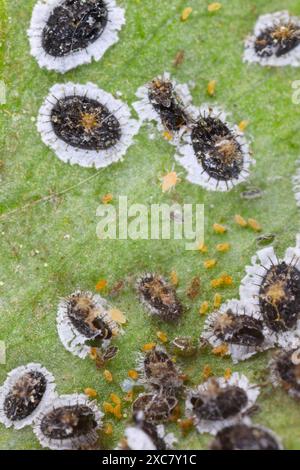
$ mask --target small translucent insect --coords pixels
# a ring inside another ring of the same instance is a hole
[[[74,394],[72,395],[63,395],[57,398],[43,410],[34,426],[34,431],[42,447],[46,447],[54,450],[73,449],[79,449],[87,445],[92,445],[97,441],[98,437],[97,431],[102,427],[102,419],[103,413],[101,413],[95,403],[91,401],[83,394]]]
[[[191,119],[190,114],[192,108],[190,106],[192,99],[187,85],[180,85],[170,78],[170,74],[166,72],[161,76],[157,77],[147,84],[139,88],[136,95],[140,100],[132,104],[142,121],[154,120],[158,123],[158,127],[161,132],[167,131],[172,137],[170,141],[173,144],[177,144],[181,136],[186,130],[189,125]]]
[[[151,423],[157,424],[165,422],[169,420],[173,411],[177,405],[178,401],[175,397],[170,396],[166,396],[162,394],[152,394],[148,393],[139,395],[137,399],[133,402],[133,415],[138,416],[143,412],[143,418],[146,422]]]
[[[262,246],[268,245],[274,242],[276,235],[274,234],[264,234],[266,235],[262,235],[256,238],[256,241],[257,245]]]
[[[263,322],[255,317],[250,308],[238,300],[233,299],[223,304],[219,311],[212,313],[205,322],[204,329],[201,335],[201,339],[209,342],[212,347],[216,348],[222,345],[227,345],[227,354],[231,355],[232,359],[234,363],[247,359],[258,352],[263,351],[273,346],[273,343],[268,340]]]
[[[161,183],[162,190],[163,192],[167,192],[175,188],[176,185],[181,181],[176,172],[175,171],[171,171],[162,177],[162,185]]]
[[[282,350],[275,353],[271,361],[270,362],[269,367],[271,374],[271,380],[272,384],[276,387],[281,387],[285,390],[294,398],[300,401],[300,349],[286,351]]]
[[[119,348],[118,347],[114,345],[110,345],[103,351],[103,355],[102,355],[104,362],[108,361],[114,358],[118,354],[119,350]]]
[[[120,330],[117,324],[109,315],[109,307],[105,299],[98,295],[94,295],[89,292],[77,291],[72,294],[60,302],[57,315],[57,328],[60,339],[66,349],[79,357],[84,358],[91,352],[91,345],[101,347],[104,355],[106,353],[107,359],[115,356],[115,348],[111,349],[107,349],[111,340],[119,334]]]
[[[138,279],[136,286],[140,301],[145,307],[150,314],[166,322],[177,322],[183,313],[183,308],[181,303],[177,297],[176,292],[173,285],[169,283],[160,275],[152,273],[146,273]]]
[[[165,450],[172,449],[176,441],[175,437],[172,433],[166,434],[165,429],[163,425],[155,425],[145,421],[142,414],[135,417],[135,424],[126,428],[125,430],[124,437],[119,444],[117,448],[119,450]]]
[[[30,363],[24,366],[21,366],[9,372],[7,379],[0,388],[0,422],[7,427],[13,426],[17,429],[21,429],[25,426],[33,423],[49,402],[50,404],[56,396],[55,387],[55,380],[52,374],[39,364]]]
[[[179,67],[184,62],[185,56],[185,51],[183,50],[179,50],[176,54],[173,63],[174,67]]]
[[[194,276],[196,277],[193,277],[188,287],[186,292],[189,299],[193,300],[200,295],[201,289],[201,278],[198,276]]]
[[[300,282],[300,260],[299,237],[298,238],[296,247],[287,249],[283,260],[279,260],[276,256],[273,247],[269,247],[259,251],[253,259],[253,265],[246,267],[247,275],[241,282],[240,293],[241,299],[246,303],[252,304],[259,313],[259,317],[269,329],[271,339],[280,346],[290,348],[296,348],[300,343],[300,339],[297,333],[299,328]]]
[[[241,192],[240,196],[242,199],[249,200],[253,200],[261,198],[263,195],[264,194],[262,190],[258,188],[251,188],[247,190],[242,192]]]
[[[118,33],[125,23],[124,10],[116,5],[115,0],[52,0],[47,2],[40,0],[36,3],[33,11],[30,28],[28,33],[31,49],[31,53],[36,59],[40,67],[44,67],[48,69],[63,73],[80,65],[88,63],[93,59],[99,61],[108,48],[118,41]]]
[[[196,343],[192,337],[188,336],[178,336],[173,340],[171,344],[172,350],[175,354],[184,357],[190,357],[194,356],[197,352],[198,348]]]
[[[118,354],[119,350],[118,346],[112,345],[107,345],[107,341],[105,341],[104,349],[97,347],[94,346],[90,348],[90,350],[89,354],[91,359],[94,360],[96,365],[97,369],[101,369],[105,366],[107,362],[113,359]],[[102,345],[103,347],[103,343],[102,341]]]
[[[37,127],[44,143],[52,149],[58,158],[65,162],[87,167],[103,168],[121,159],[125,154],[139,128],[139,123],[132,118],[128,106],[108,93],[91,83],[82,85],[69,82],[64,84],[57,84],[52,87],[39,112]]]
[[[140,373],[140,382],[148,388],[168,395],[169,396],[176,396],[177,393],[181,391],[183,384],[182,374],[164,348],[160,346],[157,346],[139,357],[138,369]]]
[[[232,127],[227,121],[226,113],[221,109],[217,107],[204,106],[193,112],[197,116],[189,132],[185,137],[185,143],[180,144],[175,159],[187,170],[187,179],[191,182],[199,185],[209,190],[220,191],[227,191],[248,178],[251,164],[255,163],[251,156],[248,144],[243,134],[237,126]]]
[[[289,65],[297,67],[300,66],[300,18],[290,15],[286,10],[274,13],[260,16],[255,26],[254,34],[247,38],[245,45],[244,61],[258,63],[263,66],[285,66]]]
[[[186,413],[188,418],[193,418],[198,431],[201,433],[207,432],[214,435],[221,429],[237,422],[251,410],[259,394],[259,388],[250,384],[247,378],[243,375],[239,376],[237,373],[233,373],[229,379],[221,378],[211,378],[194,390],[188,392],[186,403]]]
[[[270,430],[261,426],[242,423],[238,423],[231,426],[229,426],[219,431],[211,445],[211,450],[282,450],[282,444],[276,435]]]

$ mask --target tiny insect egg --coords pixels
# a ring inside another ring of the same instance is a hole
[[[227,228],[225,226],[218,223],[214,223],[213,225],[213,229],[215,233],[220,234],[225,234],[223,233],[227,232]]]
[[[200,315],[204,315],[208,312],[209,308],[209,303],[208,301],[204,301],[201,305],[199,311]]]

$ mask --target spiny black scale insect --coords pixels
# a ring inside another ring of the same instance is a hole
[[[204,393],[198,392],[194,392],[191,397],[190,400],[193,407],[193,411],[197,418],[205,420],[214,421],[224,420],[239,414],[248,403],[248,397],[245,391],[239,387],[229,385],[225,388],[220,388],[217,383],[211,381],[209,390]]]
[[[221,314],[217,317],[213,327],[214,335],[219,339],[225,343],[235,344],[237,345],[253,347],[258,347],[262,345],[265,339],[263,331],[263,322],[248,315],[236,315],[229,309],[228,311]]]
[[[96,429],[97,425],[93,411],[87,405],[76,404],[78,405],[63,406],[52,410],[43,417],[40,424],[40,430],[44,436],[45,436],[49,439],[58,439],[60,440],[76,438],[87,435]]]
[[[287,331],[295,327],[300,313],[300,273],[296,267],[283,261],[277,265],[273,265],[267,270],[265,275],[262,280],[259,291],[259,302],[262,314],[267,326],[274,332],[278,332]]]
[[[255,41],[255,50],[257,55],[262,58],[274,56],[279,57],[283,56],[291,51],[300,45],[300,27],[292,22],[286,23],[281,22],[271,27],[267,28],[259,34]]]
[[[142,412],[143,419],[147,422],[156,424],[168,421],[178,402],[177,398],[170,396],[166,396],[162,394],[152,394],[143,394],[138,397],[133,404],[133,416],[140,416]]]
[[[110,339],[113,333],[109,326],[104,322],[97,307],[89,297],[82,294],[76,294],[68,297],[67,310],[68,316],[74,326],[80,333],[88,338],[100,340],[105,339]]]
[[[33,413],[40,403],[46,390],[47,385],[47,381],[44,375],[40,372],[36,371],[27,372],[20,377],[13,386],[5,398],[3,405],[4,414],[12,421],[18,421],[23,419]]]
[[[142,276],[137,283],[137,289],[140,300],[151,314],[155,315],[165,322],[176,322],[181,316],[183,312],[183,308],[181,303],[177,297],[174,287],[167,282],[163,277],[156,274],[149,273]]]
[[[218,118],[210,115],[206,116],[202,115],[199,119],[193,126],[191,137],[194,151],[197,158],[201,163],[206,173],[213,178],[222,181],[227,181],[238,178],[243,168],[243,164],[244,160],[243,156],[242,147],[231,130],[227,126],[227,125]]]
[[[44,50],[50,55],[54,57],[62,57],[71,53],[83,50],[89,45],[95,42],[102,34],[108,22],[108,10],[105,1],[99,0],[65,0],[53,10],[42,33],[42,45]]]
[[[258,426],[253,426],[240,423],[225,428],[219,431],[211,445],[211,450],[280,450],[280,445],[275,436],[266,429],[261,428]]]
[[[157,78],[150,83],[149,88],[148,95],[150,102],[155,110],[159,115],[164,126],[169,132],[177,132],[182,128],[188,125],[190,119],[185,111],[184,106],[176,92],[171,81]]]
[[[109,111],[107,107],[95,100],[82,96],[67,96],[58,100],[53,107],[51,114],[51,122],[56,136],[71,146],[85,150],[94,150],[96,151],[105,150],[117,144],[121,137],[121,127],[117,118]]]
[[[294,350],[286,351],[282,350],[276,353],[273,358],[271,366],[272,372],[275,376],[278,383],[295,398],[300,399],[300,349]]]
[[[148,352],[147,352],[143,360],[143,368],[145,379],[153,388],[171,396],[174,396],[182,387],[183,381],[179,371],[170,357],[167,353],[157,348],[155,348]]]

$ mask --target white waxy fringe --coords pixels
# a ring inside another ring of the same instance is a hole
[[[36,4],[33,10],[30,28],[29,27],[28,34],[31,50],[31,54],[37,61],[40,67],[59,72],[64,73],[80,65],[89,63],[93,60],[99,61],[107,50],[115,43],[119,40],[118,34],[125,22],[124,8],[117,7],[115,0],[104,0],[108,10],[108,21],[100,37],[94,42],[90,44],[85,48],[76,52],[72,52],[62,57],[55,57],[47,53],[44,49],[42,43],[42,34],[45,26],[54,9],[64,3],[65,0],[39,0]]]
[[[297,235],[296,247],[289,247],[286,251],[283,260],[279,260],[276,255],[273,247],[267,247],[257,252],[251,259],[252,265],[250,266],[246,266],[246,276],[242,279],[240,287],[240,297],[243,302],[253,306],[253,307],[259,314],[259,318],[263,321],[263,317],[260,311],[259,300],[259,295],[260,287],[268,269],[269,269],[274,265],[278,265],[283,261],[288,265],[292,263],[295,268],[300,271],[300,236]],[[267,328],[269,341],[283,348],[294,349],[300,346],[300,319],[299,319],[295,328],[292,330],[284,332],[274,332]]]
[[[260,57],[255,50],[255,42],[258,36],[267,29],[271,28],[281,23],[286,24],[290,22],[300,27],[300,17],[291,16],[288,11],[282,11],[273,13],[260,16],[254,28],[254,34],[248,37],[245,43],[244,62],[258,63],[262,66],[271,66],[275,67],[286,66],[300,67],[300,45],[289,52],[279,57],[273,55],[269,57]]]
[[[57,329],[60,340],[66,349],[74,355],[79,357],[82,359],[86,358],[92,349],[85,343],[93,338],[88,338],[79,332],[72,323],[68,314],[68,298],[61,300],[58,307],[57,318]],[[105,323],[117,334],[119,333],[119,327],[112,319],[109,314],[109,307],[107,301],[99,295],[95,295],[89,292],[76,291],[68,297],[82,295],[88,297],[95,305],[99,312],[99,314]],[[103,340],[102,342],[103,348],[107,347],[111,341],[107,340]]]
[[[154,444],[152,440],[143,430],[138,427],[129,427],[125,429],[125,436],[127,443],[128,446],[130,450],[156,450],[156,446]]]
[[[131,450],[158,450],[151,438],[144,430],[137,426],[131,426],[126,428],[124,433],[128,448]],[[157,433],[160,438],[164,440],[167,449],[173,449],[174,445],[177,441],[173,433],[166,434],[165,429],[163,425],[157,425],[156,428]],[[120,449],[121,445],[117,448]]]
[[[33,430],[42,447],[54,450],[69,450],[78,448],[87,444],[94,444],[98,438],[97,430],[102,429],[102,422],[103,414],[98,407],[96,401],[90,401],[86,395],[82,394],[71,394],[69,395],[62,395],[58,397],[50,404],[45,408],[34,425]],[[84,405],[90,408],[94,414],[95,420],[97,424],[97,427],[87,434],[83,436],[64,439],[50,439],[44,435],[41,429],[41,424],[44,417],[50,412],[61,407],[72,406],[76,405]]]
[[[248,402],[238,415],[224,420],[210,420],[198,419],[194,412],[192,402],[191,404],[191,399],[195,393],[205,394],[208,398],[210,393],[210,379],[204,383],[199,385],[195,390],[189,390],[185,404],[186,408],[186,413],[187,417],[194,419],[196,427],[199,433],[208,433],[215,435],[222,429],[237,423],[237,422],[241,421],[247,412],[255,403],[260,391],[259,387],[250,384],[248,378],[244,375],[240,375],[236,372],[232,374],[232,375],[228,381],[223,377],[215,379],[220,388],[224,389],[230,386],[236,386],[242,389],[246,392],[248,398]]]
[[[269,340],[269,336],[264,328],[262,332],[265,336],[265,340],[263,344],[259,346],[252,346],[233,344],[232,343],[223,341],[217,337],[214,333],[215,324],[219,317],[231,310],[233,314],[237,316],[241,315],[255,318],[259,318],[259,313],[252,307],[236,299],[232,299],[222,305],[219,310],[209,315],[204,325],[204,329],[200,337],[208,342],[214,348],[220,346],[225,343],[227,345],[228,349],[227,355],[230,355],[234,364],[247,359],[259,352],[264,351],[274,346],[272,342]]]
[[[196,122],[201,116],[205,117],[210,116],[214,118],[219,119],[225,124],[232,133],[237,143],[240,144],[243,158],[243,168],[238,177],[227,181],[218,180],[210,176],[203,167],[202,163],[198,160],[193,148],[192,139],[190,130],[184,137],[185,143],[179,144],[175,158],[178,163],[184,167],[187,172],[187,180],[208,190],[225,192],[230,190],[235,186],[243,182],[248,178],[251,165],[255,164],[255,160],[251,157],[249,145],[243,133],[237,125],[233,126],[227,121],[227,115],[220,107],[207,105],[203,105],[198,109],[194,108],[194,114]]]
[[[37,123],[37,128],[44,143],[53,150],[57,157],[64,162],[72,164],[77,164],[83,167],[94,167],[97,169],[106,167],[115,162],[120,161],[125,154],[128,148],[132,145],[134,136],[138,133],[140,125],[139,122],[131,118],[130,110],[128,106],[123,102],[114,98],[111,94],[102,90],[92,83],[88,83],[84,85],[69,82],[64,84],[57,84],[52,87],[39,112]],[[114,146],[104,150],[85,150],[72,146],[61,139],[55,134],[51,120],[51,115],[53,108],[58,100],[70,96],[80,96],[94,100],[107,107],[110,112],[118,119],[121,129],[121,138]]]
[[[9,372],[6,380],[0,388],[0,422],[4,424],[8,428],[12,426],[16,429],[21,429],[26,426],[32,424],[40,415],[48,404],[52,402],[57,395],[55,391],[56,387],[54,376],[44,367],[37,363],[29,363],[29,364],[16,368]],[[4,409],[4,403],[5,399],[17,381],[25,374],[30,372],[40,372],[45,378],[47,383],[45,392],[39,404],[31,414],[22,420],[14,421],[10,420],[6,415]]]
[[[139,100],[131,104],[139,116],[141,123],[148,121],[156,121],[159,132],[163,132],[166,130],[162,123],[159,113],[154,108],[149,99],[149,90],[151,82],[142,86],[137,90],[136,95]],[[174,92],[182,102],[182,105],[187,115],[193,115],[194,109],[192,105],[192,98],[187,84],[179,84],[173,79],[171,79],[171,74],[165,71],[162,75],[157,77],[158,80],[165,81],[170,81],[173,87]],[[186,129],[184,126],[180,131],[174,134],[169,142],[176,146],[179,142]]]
[[[300,208],[300,160],[298,160],[297,163],[297,169],[296,173],[292,178],[293,189],[294,191],[296,203],[299,208]]]

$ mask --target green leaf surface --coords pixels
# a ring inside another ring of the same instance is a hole
[[[7,104],[0,107],[1,130],[0,207],[0,339],[6,342],[7,363],[0,366],[0,384],[4,381],[8,370],[28,362],[40,362],[55,375],[59,393],[81,392],[87,387],[96,388],[100,407],[113,391],[123,397],[120,384],[135,365],[137,353],[144,344],[156,340],[156,330],[166,331],[170,339],[179,333],[199,337],[204,319],[198,312],[202,300],[212,301],[215,292],[210,288],[210,280],[223,272],[231,273],[235,285],[221,292],[224,300],[237,297],[245,266],[257,250],[256,232],[236,226],[233,221],[235,214],[256,218],[263,226],[263,233],[276,233],[274,245],[280,257],[287,247],[295,245],[295,236],[299,229],[299,214],[295,204],[291,181],[299,153],[299,126],[300,108],[292,103],[292,82],[300,78],[300,70],[289,68],[270,69],[242,62],[244,40],[260,14],[282,10],[282,0],[223,0],[221,10],[213,14],[207,11],[208,0],[119,0],[126,10],[126,26],[122,29],[119,42],[108,51],[100,62],[80,67],[64,75],[40,69],[30,54],[26,32],[35,0],[8,1],[5,16],[4,1],[0,2],[1,42],[7,34],[5,61],[1,60],[7,91]],[[194,104],[217,103],[232,114],[232,122],[249,121],[246,135],[251,142],[256,163],[249,181],[227,194],[208,192],[186,181],[184,169],[175,165],[182,180],[171,193],[162,193],[159,178],[174,167],[174,150],[150,124],[143,126],[123,161],[100,171],[63,164],[41,141],[35,122],[39,108],[52,85],[58,82],[72,81],[82,83],[89,81],[112,93],[121,92],[123,100],[132,104],[137,88],[164,71],[169,71],[181,83],[195,82],[192,92]],[[205,203],[205,240],[209,248],[208,257],[216,257],[219,264],[212,270],[203,269],[204,255],[184,250],[184,241],[100,241],[96,235],[96,209],[105,193],[112,193],[115,205],[119,195],[127,195],[130,203]],[[108,366],[114,381],[109,385],[90,359],[80,360],[64,350],[57,335],[55,319],[59,299],[79,288],[94,291],[98,279],[107,279],[109,288],[122,279],[127,280],[125,289],[110,301],[127,315],[128,321],[124,334],[118,342],[120,353]],[[179,327],[170,327],[155,322],[144,312],[136,297],[133,279],[140,273],[153,270],[167,275],[174,269],[179,277],[178,294],[187,308]],[[287,449],[300,449],[300,407],[285,392],[264,387],[258,400],[261,410],[253,420],[268,427],[279,435]],[[226,368],[245,373],[255,383],[264,382],[269,354],[261,354],[234,367],[229,359],[220,359],[206,350],[195,358],[178,362],[190,378],[191,386],[202,381],[203,367],[208,363],[216,374],[223,375]],[[30,427],[18,432],[0,426],[0,449],[39,449],[39,444]],[[184,449],[206,448],[211,439],[208,435],[200,436],[194,431],[183,438],[176,424],[167,426],[179,437],[178,447]],[[112,449],[121,437],[126,421],[106,416],[104,421],[113,423],[113,437],[104,437],[103,446]],[[241,200],[240,194],[249,184],[265,190],[262,199],[250,201]],[[186,289],[195,275],[201,276],[201,296],[193,301],[187,298]],[[229,241],[232,247],[228,253],[215,255],[215,245],[221,241]],[[299,0],[286,0],[284,7],[300,17]],[[229,229],[225,235],[216,235],[211,228],[214,222],[225,223]],[[216,95],[212,98],[206,94],[209,80],[217,80]],[[174,58],[179,50],[185,50],[185,60],[179,67],[174,67]],[[186,22],[180,21],[181,11],[189,5],[194,10]],[[130,418],[130,405],[123,411]],[[157,135],[153,141],[148,138],[153,131]]]

